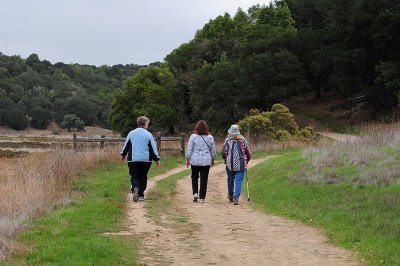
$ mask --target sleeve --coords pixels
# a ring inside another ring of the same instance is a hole
[[[190,159],[192,155],[194,146],[193,139],[193,135],[191,135],[189,139],[189,140],[186,152],[186,158]]]
[[[158,153],[156,144],[154,140],[154,138],[149,132],[149,149],[150,157],[150,161],[153,160],[157,162],[161,159],[160,158]]]
[[[211,141],[212,139],[211,144],[211,157],[214,158],[216,157],[216,147],[214,141],[214,139],[211,135]]]
[[[228,156],[229,149],[229,145],[226,141],[222,148],[221,153],[222,158],[225,159],[226,159],[227,155]]]
[[[124,156],[125,157],[131,148],[131,144],[130,135],[129,133],[128,136],[127,136],[123,147],[120,153],[120,155]]]
[[[247,158],[247,162],[249,162],[251,158],[251,151],[248,143],[246,142],[248,141],[243,142],[245,143],[245,151]]]

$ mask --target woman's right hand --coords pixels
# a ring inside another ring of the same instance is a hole
[[[188,160],[186,160],[186,168],[189,168],[190,164],[190,161]]]

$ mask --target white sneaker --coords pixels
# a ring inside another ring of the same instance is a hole
[[[197,202],[199,197],[198,198],[198,194],[196,193],[194,194],[193,195],[193,202]]]
[[[138,201],[144,201],[146,199],[144,197],[140,197],[139,196]]]
[[[200,203],[204,203],[204,199],[200,199]]]

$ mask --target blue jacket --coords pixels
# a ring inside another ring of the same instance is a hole
[[[127,162],[151,162],[152,160],[156,161],[160,160],[154,138],[150,132],[143,128],[137,128],[131,131],[130,131],[127,137],[124,145],[122,149],[120,155],[125,156],[128,154]]]

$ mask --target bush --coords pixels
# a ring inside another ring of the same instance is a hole
[[[254,138],[271,140],[286,141],[292,138],[298,138],[310,140],[315,137],[314,131],[312,127],[307,127],[300,129],[294,118],[294,117],[287,107],[282,104],[274,104],[272,107],[270,112],[261,112],[256,109],[251,109],[246,117],[239,121],[239,126],[243,131],[249,133]]]
[[[4,123],[13,129],[18,130],[23,130],[27,128],[28,123],[24,113],[22,110],[15,106],[12,106],[7,112],[5,115],[4,119]]]
[[[72,114],[68,114],[64,116],[64,120],[61,122],[60,126],[65,129],[65,128],[69,131],[74,128],[79,130],[83,130],[85,124],[84,121],[75,115]]]

